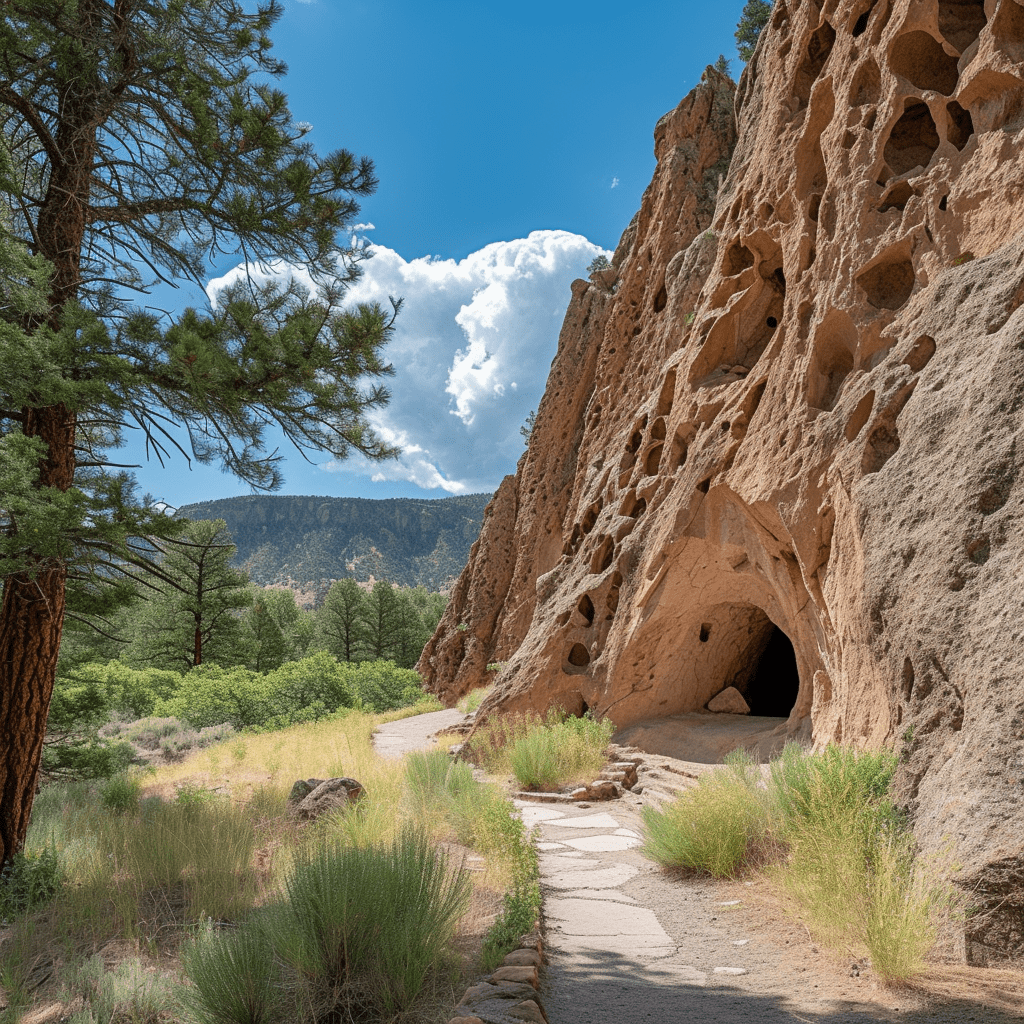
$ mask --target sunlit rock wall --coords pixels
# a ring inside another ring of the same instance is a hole
[[[756,712],[787,716],[779,737],[892,747],[903,755],[898,786],[925,851],[951,841],[978,914],[968,920],[966,952],[971,959],[1024,954],[1024,542],[1021,537],[1024,367],[1024,8],[1017,0],[864,0],[858,3],[776,1],[771,21],[733,99],[730,83],[714,71],[655,129],[656,175],[607,272],[576,284],[529,450],[496,497],[479,543],[420,666],[431,688],[450,701],[492,677],[488,664],[504,664],[484,711],[589,707],[623,725],[654,716],[699,711],[726,686],[737,686]],[[757,666],[784,634],[796,661],[791,693],[761,693]]]

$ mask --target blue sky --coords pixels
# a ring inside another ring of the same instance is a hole
[[[732,37],[744,0],[703,4],[686,0],[621,3],[524,0],[504,6],[449,0],[443,5],[403,0],[285,0],[285,13],[273,32],[276,54],[290,65],[283,83],[295,119],[313,124],[310,140],[320,152],[342,147],[373,159],[381,185],[361,206],[359,233],[375,250],[352,299],[406,298],[389,358],[395,365],[392,403],[375,425],[407,450],[401,461],[373,466],[361,460],[310,465],[286,450],[284,493],[378,497],[432,497],[494,489],[524,450],[518,428],[540,400],[571,285],[597,252],[612,250],[637,208],[654,169],[652,134],[657,119],[677,104],[721,52],[733,61],[734,78],[741,69]],[[173,505],[246,493],[245,485],[211,467],[186,468],[180,457],[164,470],[152,462],[137,472],[142,489]],[[174,301],[181,306],[203,300],[195,291],[181,290]],[[225,259],[210,274],[229,276],[237,261]]]

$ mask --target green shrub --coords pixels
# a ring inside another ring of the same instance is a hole
[[[116,813],[125,813],[132,812],[138,809],[142,785],[141,780],[136,776],[125,774],[120,774],[110,779],[101,789],[101,803],[103,807]]]
[[[747,756],[737,753],[728,756],[726,769],[704,773],[694,787],[660,810],[645,805],[641,811],[644,828],[644,852],[662,866],[705,872],[717,877],[733,877],[758,857],[769,839],[769,818],[765,794],[758,786],[758,771]]]
[[[424,697],[421,677],[415,670],[400,668],[391,661],[378,660],[348,665],[348,679],[363,707],[377,713],[414,705]]]
[[[481,963],[484,971],[492,971],[500,965],[507,954],[518,947],[522,936],[526,935],[534,928],[541,906],[540,884],[532,882],[518,885],[504,894],[502,909],[494,923],[486,934],[481,950]]]
[[[7,863],[0,874],[0,917],[9,918],[25,913],[51,900],[61,888],[63,877],[60,861],[55,847],[49,846],[35,853],[17,852]]]
[[[538,859],[532,836],[506,799],[493,800],[481,805],[473,837],[475,847],[491,856],[499,855],[505,858],[510,869],[511,881],[503,898],[502,910],[485,937],[481,953],[484,970],[492,970],[500,963],[506,954],[517,947],[521,937],[533,928],[541,908]]]
[[[267,674],[266,678],[272,701],[287,716],[292,716],[292,722],[313,721],[340,710],[355,707],[356,699],[349,677],[348,668],[326,652],[322,651],[297,661],[288,663]]]
[[[107,778],[125,769],[135,758],[135,751],[125,742],[113,742],[103,735],[102,726],[117,709],[101,678],[105,666],[89,666],[81,669],[82,675],[75,673],[61,677],[56,681],[50,706],[41,768],[44,775],[50,779],[94,779]]]
[[[451,863],[446,854],[432,848],[423,834],[405,828],[393,842],[381,849],[330,844],[300,854],[286,882],[291,927],[283,932],[296,937],[287,944],[299,970],[339,989],[369,993],[374,1003],[389,1015],[407,1009],[420,993],[430,969],[442,961],[456,923],[467,908],[472,885],[468,873]]]
[[[93,663],[79,666],[59,681],[55,692],[73,688],[94,689],[102,693],[105,702],[111,711],[136,719],[152,716],[158,703],[168,700],[175,694],[184,676],[177,672],[152,668],[134,669],[119,661],[111,661],[105,664]]]
[[[96,737],[80,738],[64,738],[55,741],[51,735],[44,746],[41,767],[43,776],[51,780],[94,780],[107,779],[125,771],[136,759],[136,752],[128,742],[113,743]]]
[[[244,925],[241,929],[221,933],[208,929],[182,949],[181,962],[191,986],[181,989],[180,1001],[200,1024],[267,1024],[280,1019],[286,1000],[280,969],[275,957],[272,941],[262,928]]]
[[[240,667],[226,669],[207,663],[196,667],[183,677],[176,693],[169,699],[157,704],[157,713],[180,718],[196,729],[228,723],[237,730],[261,726],[274,714],[280,713],[281,709],[274,704],[268,677]]]

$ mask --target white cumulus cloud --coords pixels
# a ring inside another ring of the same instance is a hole
[[[389,247],[369,245],[373,257],[362,263],[363,277],[348,291],[348,302],[377,301],[387,307],[389,295],[405,299],[386,358],[395,366],[395,376],[386,382],[393,393],[390,406],[373,414],[372,424],[387,440],[402,446],[403,454],[397,462],[371,463],[359,457],[323,464],[325,471],[362,473],[376,480],[405,480],[424,488],[459,493],[493,490],[505,474],[513,471],[524,446],[519,428],[539,403],[570,294],[570,284],[602,249],[582,236],[565,231],[543,229],[521,239],[492,243],[459,261],[428,256],[408,261]],[[207,286],[211,294],[245,272],[239,268]],[[257,278],[288,271],[280,265],[252,275]]]

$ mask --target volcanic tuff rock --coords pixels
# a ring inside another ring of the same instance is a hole
[[[1024,5],[1017,0],[776,0],[770,23],[737,89],[715,70],[654,130],[657,170],[637,216],[622,237],[610,271],[576,283],[528,452],[488,508],[480,538],[420,666],[433,690],[450,701],[487,680],[487,663],[505,662],[483,711],[590,707],[622,726],[655,716],[701,711],[718,692],[735,685],[758,715],[788,715],[780,736],[896,748],[902,756],[897,786],[926,852],[952,840],[976,914],[967,921],[967,958],[1024,954],[1024,609],[1021,468],[1024,450]],[[785,653],[774,653],[771,686],[759,674],[769,648],[792,642],[792,692],[777,706]]]

